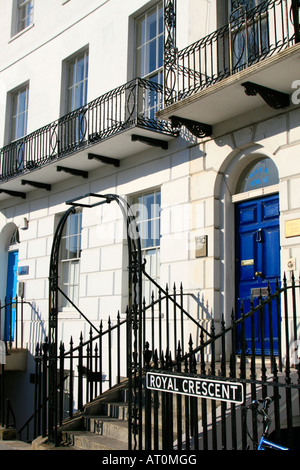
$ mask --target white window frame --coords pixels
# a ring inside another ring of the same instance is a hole
[[[13,92],[10,93],[11,97],[11,121],[10,140],[11,142],[19,139],[25,136],[27,132],[28,114],[29,92],[29,85],[25,84]],[[17,129],[19,129],[19,121],[22,117],[24,120],[23,131],[20,133],[17,132]],[[21,108],[21,97],[25,92],[25,105]]]
[[[142,260],[146,260],[145,270],[159,285],[160,277],[160,246],[161,232],[160,228],[161,222],[161,191],[159,187],[158,189],[143,192],[131,197],[131,207],[135,216],[139,230],[139,234],[141,242],[141,250]],[[151,303],[151,298],[152,292],[157,293],[155,286],[148,280],[143,277],[143,295],[147,304]],[[153,203],[150,208],[146,201],[147,198],[151,198],[153,195]]]
[[[33,24],[33,20],[34,4],[33,0],[17,0],[17,31],[15,32],[19,33],[24,30],[31,26]]]
[[[67,61],[68,68],[67,71],[67,87],[66,94],[67,92],[66,107],[67,107],[66,111],[67,113],[72,111],[83,106],[87,103],[88,81],[88,72],[89,52],[86,48],[85,50],[78,53],[73,57]],[[80,85],[83,89],[83,98],[78,106],[76,106],[76,91]],[[78,70],[78,63],[83,59],[83,77],[78,78],[77,74]]]
[[[78,211],[74,214],[70,214],[65,225],[61,240],[59,267],[60,276],[60,287],[63,291],[75,305],[78,305],[79,299],[80,269],[81,247],[82,223],[82,211]],[[73,309],[72,305],[62,294],[60,297],[60,310],[63,311]],[[70,241],[74,241],[73,246],[76,246],[76,252],[72,257],[67,254],[71,252],[70,247]],[[72,226],[76,229],[72,232]],[[76,227],[73,225],[75,220]]]

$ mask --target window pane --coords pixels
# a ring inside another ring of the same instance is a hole
[[[74,92],[74,109],[77,109],[85,104],[85,100],[84,85],[83,83],[80,83],[76,85]]]
[[[146,73],[149,73],[157,69],[157,65],[156,61],[157,59],[156,40],[152,40],[147,46],[147,64]]]
[[[76,82],[80,82],[80,81],[84,80],[85,76],[85,64],[84,57],[83,57],[79,59],[76,65]]]
[[[27,90],[23,90],[25,91],[20,92],[18,96],[18,107],[17,112],[20,113],[25,112],[27,104]]]
[[[155,11],[151,12],[148,16],[147,18],[146,33],[146,41],[148,41],[154,38],[155,38],[157,31],[157,26],[156,28],[157,23],[156,12],[156,8]]]
[[[72,236],[74,237],[70,237],[69,242],[69,254],[68,258],[70,259],[74,258],[78,258],[79,257],[78,248],[78,237],[76,236]]]
[[[158,32],[159,34],[163,33],[164,29],[164,22],[163,9],[164,8],[160,7],[158,13]]]
[[[16,134],[15,138],[17,138],[21,137],[25,135],[25,116],[24,114],[20,114],[17,119],[16,128]]]
[[[158,62],[157,66],[158,68],[163,66],[163,56],[164,46],[163,39],[163,35],[161,35],[158,39]]]
[[[68,248],[69,242],[68,238],[62,238],[61,243],[60,250],[61,248],[61,260],[65,260],[69,258],[68,251],[69,251]]]
[[[148,219],[152,217],[152,214],[154,202],[154,194],[149,194],[144,197],[144,204],[147,216]]]
[[[143,19],[139,21],[138,20],[136,29],[137,33],[136,32],[137,39],[137,45],[138,47],[143,44],[145,43],[145,33],[146,23],[145,19]]]
[[[136,69],[136,73],[138,77],[143,77],[145,74],[145,49],[146,48],[142,47],[141,48],[137,50],[137,60]]]

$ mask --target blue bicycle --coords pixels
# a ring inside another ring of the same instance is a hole
[[[254,401],[249,405],[245,407],[246,412],[250,409],[256,411],[263,419],[263,433],[259,442],[257,445],[257,450],[289,450],[288,448],[272,442],[268,439],[269,433],[269,428],[271,423],[271,419],[268,414],[268,410],[271,403],[274,399],[269,397],[256,401]],[[247,432],[252,441],[254,442],[252,438],[247,429]]]

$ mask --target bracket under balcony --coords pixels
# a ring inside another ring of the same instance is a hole
[[[163,148],[161,149],[166,150],[168,149],[168,142],[164,141],[165,140],[150,138],[150,137],[133,134],[131,137],[131,141],[134,142],[136,141],[144,143],[151,146]]]
[[[105,156],[89,153],[88,155],[88,159],[91,160],[91,159],[95,159],[101,162],[101,163],[113,165],[113,166],[118,167],[120,166],[120,160],[113,158]]]
[[[0,193],[4,193],[14,197],[19,197],[23,199],[26,199],[26,193],[10,190],[6,190],[2,189],[1,188]]]
[[[86,179],[87,177],[88,179],[88,172],[83,170],[80,170],[72,168],[60,166],[56,166],[58,167],[56,168],[58,172],[62,172],[61,171],[71,174],[75,176],[80,176]]]
[[[170,118],[172,127],[175,128],[180,128],[183,124],[195,137],[202,138],[207,137],[212,135],[212,126],[205,123],[195,121],[177,116],[171,116]]]
[[[264,101],[273,109],[284,109],[290,105],[290,98],[288,94],[251,82],[245,82],[241,84],[245,89],[245,93],[249,96],[256,96],[258,93]]]
[[[21,184],[23,185],[27,185],[26,184],[39,189],[44,189],[48,191],[51,191],[51,185],[49,184],[44,183],[40,182],[33,181],[27,180],[21,180]]]

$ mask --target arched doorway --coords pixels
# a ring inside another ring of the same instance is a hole
[[[237,318],[250,311],[251,307],[259,305],[263,298],[268,296],[269,291],[275,292],[280,275],[280,253],[279,194],[273,190],[279,182],[278,173],[275,163],[269,158],[258,158],[245,167],[237,182],[234,200],[235,204],[235,305]],[[246,352],[251,352],[253,333],[255,337],[255,354],[261,354],[261,344],[260,340],[262,333],[261,329],[264,328],[264,335],[271,336],[272,330],[274,341],[274,351],[278,351],[277,317],[276,319],[277,306],[273,305],[273,313],[262,312],[264,317],[263,326],[258,314],[253,325],[250,321],[245,323],[246,331]],[[264,353],[269,354],[270,346],[266,341],[264,345]],[[242,348],[237,337],[237,349]]]

